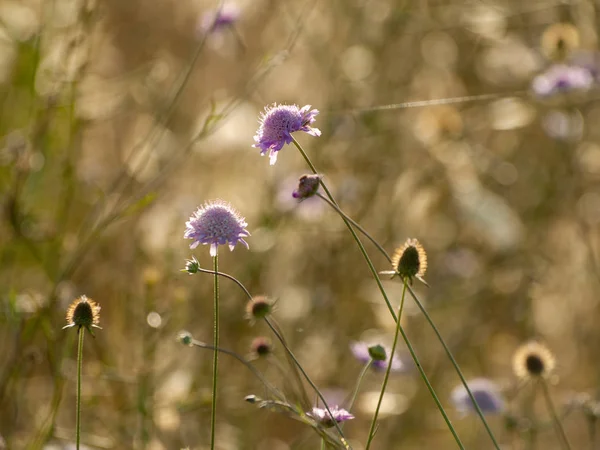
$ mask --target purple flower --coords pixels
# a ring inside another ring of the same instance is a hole
[[[292,192],[292,197],[300,201],[304,200],[313,196],[317,193],[320,184],[321,176],[319,175],[310,174],[301,176],[299,180],[297,189]]]
[[[330,428],[334,426],[334,421],[338,423],[345,422],[343,421],[354,419],[354,416],[344,409],[335,406],[329,408],[331,412],[331,416],[326,408],[322,408],[314,407],[311,412],[308,412],[307,415],[317,421],[321,425],[326,428]]]
[[[218,31],[233,25],[239,18],[240,14],[240,10],[236,5],[229,3],[224,3],[220,9],[208,12],[203,15],[201,19],[200,29],[205,33]]]
[[[207,202],[197,209],[186,223],[186,230],[184,234],[184,239],[193,239],[193,243],[189,246],[192,250],[200,244],[210,244],[210,256],[217,256],[217,249],[218,245],[229,245],[230,250],[234,249],[235,245],[239,242],[249,248],[248,244],[243,238],[251,235],[246,229],[247,224],[242,216],[228,203],[221,200]]]
[[[274,165],[277,159],[277,153],[284,145],[289,144],[293,141],[291,133],[298,131],[303,131],[313,136],[321,136],[320,129],[310,127],[319,111],[315,109],[311,110],[311,105],[307,105],[299,109],[297,105],[278,105],[275,103],[266,107],[259,120],[260,126],[254,138],[255,142],[253,147],[261,149],[261,156],[269,152],[270,164]]]
[[[384,371],[388,368],[389,352],[385,348],[379,345],[370,345],[365,342],[361,341],[359,342],[353,342],[350,344],[350,348],[355,358],[364,363],[372,361],[371,365],[375,370]],[[392,359],[391,371],[401,371],[406,369],[405,365],[397,355],[394,355]],[[381,348],[385,351],[385,358],[381,360],[380,353]]]
[[[587,68],[575,65],[556,64],[541,74],[535,77],[532,83],[532,89],[535,94],[540,97],[548,97],[560,93],[566,93],[578,90],[586,90],[592,87],[594,80],[593,74]]]
[[[483,378],[475,378],[467,383],[479,407],[484,414],[493,414],[502,412],[504,408],[504,403],[498,387],[493,381]],[[464,386],[462,384],[453,389],[451,395],[451,399],[457,410],[463,414],[474,413],[476,412],[474,405]]]

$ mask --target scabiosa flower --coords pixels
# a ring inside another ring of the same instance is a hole
[[[213,11],[209,11],[202,16],[200,24],[200,30],[205,33],[214,32],[224,29],[233,25],[237,22],[240,16],[240,10],[234,3],[224,3],[220,9]]]
[[[485,414],[492,414],[501,413],[504,409],[504,401],[501,395],[499,387],[491,380],[483,378],[477,378],[467,382],[467,383],[481,411]],[[458,411],[463,414],[476,413],[476,410],[470,397],[462,384],[453,389],[451,395],[451,399]]]
[[[243,238],[251,235],[246,229],[247,224],[242,216],[228,203],[221,200],[216,200],[206,203],[197,209],[186,223],[186,230],[184,234],[184,238],[194,240],[189,248],[194,249],[200,244],[210,244],[210,256],[217,256],[217,246],[228,244],[231,252],[238,242],[249,248],[247,243]]]
[[[251,357],[256,358],[264,357],[272,353],[272,346],[271,342],[268,338],[260,336],[255,338],[252,342],[250,348],[251,346]]]
[[[84,295],[83,295],[73,301],[69,307],[66,315],[67,325],[63,329],[77,326],[79,328],[84,327],[93,335],[91,328],[99,328],[100,306],[91,299],[89,299]]]
[[[544,72],[535,77],[532,82],[532,90],[535,95],[543,99],[559,94],[566,94],[579,91],[584,91],[590,89],[594,82],[594,77],[588,68],[576,65],[556,64],[551,66]]]
[[[292,192],[292,197],[301,201],[314,196],[317,192],[320,184],[321,176],[317,174],[312,174],[308,175],[304,175],[299,178],[298,184],[298,188]]]
[[[344,409],[335,406],[329,408],[331,412],[331,416],[327,410],[328,409],[322,408],[314,407],[307,415],[315,420],[322,426],[326,428],[330,428],[334,426],[334,421],[340,423],[349,420],[354,419],[354,416]]]
[[[548,378],[554,369],[556,364],[555,358],[551,351],[544,345],[535,341],[531,341],[524,344],[517,349],[513,357],[513,371],[518,378],[525,380],[533,378]]]
[[[246,307],[246,318],[252,322],[256,320],[262,319],[266,317],[270,314],[273,309],[273,302],[266,297],[267,296],[255,296],[247,302]]]
[[[387,369],[389,361],[389,352],[382,345],[371,345],[362,341],[357,342],[351,342],[350,347],[351,351],[356,359],[364,363],[372,361],[371,366],[378,371],[384,371]],[[394,355],[391,363],[391,371],[401,371],[406,369],[405,365],[397,355]]]
[[[303,131],[313,136],[321,136],[320,129],[309,127],[315,120],[315,116],[320,112],[316,109],[310,109],[312,105],[307,105],[299,109],[297,105],[278,105],[275,103],[266,107],[259,120],[260,126],[254,138],[255,142],[253,147],[261,149],[261,156],[269,152],[270,161],[270,165],[275,165],[277,158],[277,153],[284,145],[289,144],[293,141],[291,134],[297,131]]]
[[[427,284],[423,278],[427,268],[427,256],[425,251],[417,239],[408,239],[405,243],[395,251],[392,260],[393,271],[382,271],[381,274],[388,274],[393,276],[400,276],[403,280],[406,279],[412,283],[412,277],[416,278],[425,284]]]

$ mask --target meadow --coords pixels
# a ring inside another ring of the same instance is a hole
[[[538,450],[599,449],[600,387],[600,132],[598,35],[600,4],[593,0],[49,0],[0,0],[0,450],[132,449],[155,450],[453,449]]]

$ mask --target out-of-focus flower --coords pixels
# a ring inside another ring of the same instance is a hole
[[[320,184],[321,176],[317,174],[302,175],[299,180],[297,189],[293,191],[292,196],[300,201],[304,200],[313,196],[317,193]]]
[[[580,43],[580,36],[578,30],[574,25],[567,23],[556,23],[547,27],[542,36],[541,41],[542,50],[548,58],[557,61],[564,60],[571,52],[579,47]]]
[[[389,352],[382,345],[371,345],[362,341],[357,342],[351,342],[350,347],[351,351],[356,359],[364,363],[372,361],[371,367],[379,371],[384,371],[387,369],[389,361]],[[391,371],[401,371],[406,369],[405,365],[397,355],[394,355],[391,362]]]
[[[66,316],[67,324],[64,328],[76,327],[80,328],[84,327],[93,335],[91,328],[99,328],[100,306],[91,299],[89,299],[84,295],[83,295],[73,301],[69,307]]]
[[[253,339],[251,346],[251,357],[254,358],[264,357],[270,354],[273,350],[271,342],[268,338],[260,336]]]
[[[540,98],[547,98],[559,94],[566,94],[581,91],[585,91],[591,88],[594,82],[594,77],[588,68],[576,65],[556,64],[551,66],[544,72],[535,77],[532,82],[532,90],[535,95]]]
[[[217,256],[217,246],[228,244],[231,252],[238,242],[249,248],[248,244],[243,238],[251,235],[246,229],[247,224],[242,216],[228,203],[221,200],[207,202],[207,203],[197,209],[186,223],[186,230],[184,234],[184,238],[194,240],[189,248],[194,249],[200,244],[210,244],[210,256]]]
[[[240,10],[238,6],[232,3],[224,3],[220,9],[207,12],[201,17],[200,26],[201,31],[205,33],[215,32],[224,29],[233,25],[237,22],[240,16]]]
[[[531,341],[524,344],[517,349],[513,358],[513,369],[516,376],[521,379],[525,380],[533,378],[546,378],[550,376],[555,368],[556,362],[555,358],[551,351],[544,345],[535,341]]]
[[[397,275],[404,280],[406,279],[412,283],[412,277],[416,278],[422,282],[427,284],[423,278],[427,268],[427,256],[425,251],[417,239],[408,239],[405,243],[395,251],[392,260],[393,271],[382,271],[381,274],[389,274],[393,277]]]
[[[259,295],[260,296],[255,296],[247,302],[246,307],[246,318],[251,322],[262,319],[266,317],[272,312],[273,308],[273,302],[265,296]]]
[[[296,105],[278,105],[275,103],[266,107],[259,120],[260,124],[259,129],[254,137],[255,143],[253,147],[261,149],[261,156],[269,152],[270,164],[275,165],[277,158],[277,153],[284,145],[289,144],[293,141],[291,134],[297,131],[303,131],[313,136],[320,136],[321,133],[319,129],[310,127],[319,111],[315,109],[310,109],[312,105],[307,105],[301,108]]]
[[[473,395],[481,411],[485,414],[492,414],[501,413],[504,409],[505,404],[498,387],[493,381],[483,378],[477,378],[467,382],[467,384]],[[451,399],[456,409],[463,414],[476,413],[475,407],[465,387],[461,384],[452,390]]]
[[[344,409],[335,406],[329,408],[331,412],[331,416],[327,410],[328,409],[322,408],[314,407],[307,415],[315,420],[322,426],[326,428],[330,428],[334,426],[334,421],[340,423],[349,420],[354,419],[354,416]]]

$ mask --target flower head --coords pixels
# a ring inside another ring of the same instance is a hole
[[[518,378],[526,380],[532,378],[547,378],[554,370],[556,363],[555,357],[549,349],[541,343],[535,341],[531,341],[524,344],[517,349],[513,357],[513,369],[515,374]]]
[[[389,352],[382,345],[371,345],[362,341],[357,342],[351,342],[350,347],[351,351],[356,359],[364,363],[371,361],[371,365],[375,370],[384,371],[387,369],[389,362]],[[394,355],[391,362],[391,371],[401,371],[406,369],[405,365],[397,355]]]
[[[314,407],[307,415],[315,420],[322,426],[326,428],[330,428],[334,426],[334,421],[340,423],[349,420],[354,419],[354,416],[344,409],[335,406],[329,408],[331,412],[331,416],[327,410],[328,409],[322,408]]]
[[[502,412],[504,408],[504,401],[500,393],[500,389],[493,381],[483,378],[476,378],[467,383],[481,411],[485,414],[493,414]],[[451,399],[457,410],[463,414],[475,413],[476,410],[470,397],[462,384],[453,389],[451,395]]]
[[[541,98],[547,98],[557,94],[566,94],[578,91],[584,91],[590,89],[594,82],[594,76],[588,68],[577,65],[556,64],[551,66],[544,72],[535,77],[532,82],[532,90],[535,95]]]
[[[298,184],[298,188],[292,192],[292,197],[300,201],[301,201],[314,196],[317,192],[320,184],[321,176],[314,174],[304,175],[299,178]]]
[[[248,244],[243,238],[251,235],[246,229],[247,224],[242,216],[228,203],[220,200],[217,200],[206,203],[197,209],[186,223],[186,230],[184,234],[184,238],[194,240],[189,248],[194,249],[200,244],[210,244],[210,256],[217,256],[217,246],[228,244],[231,251],[238,242],[249,248]]]
[[[411,282],[413,277],[426,284],[423,278],[427,268],[427,256],[425,251],[417,239],[407,239],[405,243],[395,251],[392,260],[393,271],[383,271],[382,274],[389,274],[393,277],[397,275]]]
[[[255,338],[252,342],[250,348],[251,346],[251,356],[255,358],[264,357],[268,355],[272,352],[272,346],[271,342],[268,338],[260,336]]]
[[[255,142],[253,147],[261,149],[261,156],[269,152],[270,164],[274,165],[277,159],[277,153],[284,145],[289,144],[293,141],[291,134],[297,131],[303,131],[313,136],[320,136],[321,133],[319,129],[310,127],[319,111],[315,109],[310,109],[312,105],[307,105],[299,109],[297,105],[278,105],[275,103],[266,107],[259,120],[260,126],[254,138]]]
[[[579,47],[580,42],[580,38],[578,30],[574,25],[567,23],[555,23],[546,28],[542,36],[541,41],[542,50],[548,58],[559,61],[560,60],[564,60],[570,52]]]
[[[67,325],[63,329],[77,326],[79,329],[84,327],[93,335],[91,328],[100,328],[99,325],[100,307],[97,303],[83,295],[73,301],[69,307],[66,315]]]
[[[221,8],[206,13],[201,17],[200,28],[204,33],[215,32],[233,25],[237,22],[240,16],[240,10],[234,3],[224,3]]]
[[[263,319],[269,315],[273,309],[273,302],[265,296],[259,295],[261,296],[255,296],[247,302],[246,307],[246,318],[252,322],[255,320]]]

